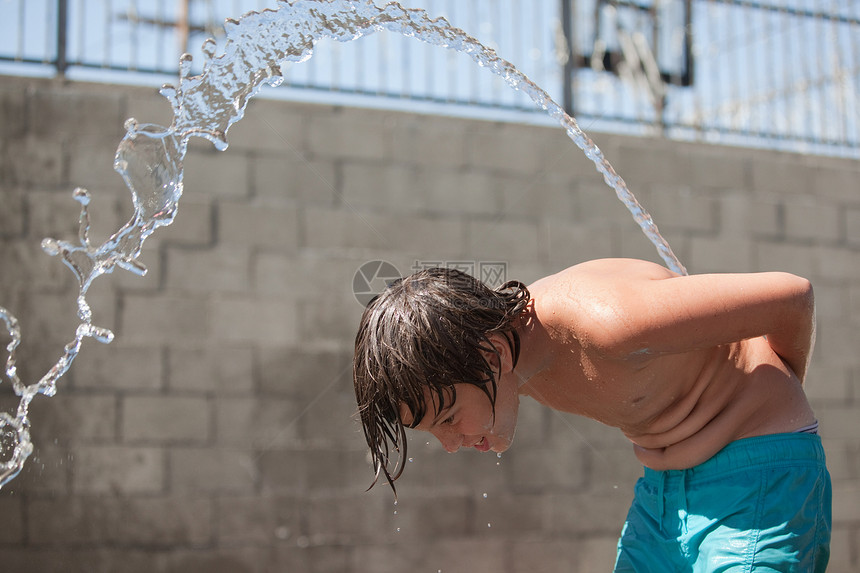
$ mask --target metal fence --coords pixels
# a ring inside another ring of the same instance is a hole
[[[842,0],[401,0],[401,4],[447,18],[513,63],[586,125],[595,129],[860,157],[860,1]],[[278,0],[0,0],[0,73],[63,74],[73,78],[159,84],[177,74],[179,54],[188,50],[201,63],[200,45],[209,37],[223,42],[223,20],[253,10],[278,7]],[[431,111],[523,118],[539,122],[540,110],[489,72],[479,70],[467,57],[383,32],[346,44],[322,42],[309,62],[285,66],[284,93],[303,93],[305,97],[373,98],[379,104],[424,106]]]

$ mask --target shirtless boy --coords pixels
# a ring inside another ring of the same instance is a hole
[[[377,474],[392,484],[402,474],[407,445],[405,427],[432,433],[450,453],[464,447],[503,452],[513,441],[520,396],[529,396],[549,408],[590,417],[625,433],[644,468],[619,544],[615,571],[733,571],[824,572],[829,554],[830,522],[830,483],[815,417],[802,389],[814,337],[814,301],[809,281],[784,272],[679,276],[658,265],[643,261],[614,259],[585,262],[527,286],[513,281],[494,291],[469,276],[450,269],[428,269],[400,280],[372,301],[364,312],[356,341],[354,380],[360,415]]]

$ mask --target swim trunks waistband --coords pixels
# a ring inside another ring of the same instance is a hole
[[[686,470],[671,470],[659,471],[644,467],[644,478],[654,483],[658,483],[666,479],[683,476],[687,479],[705,478],[754,467],[768,466],[793,465],[804,462],[824,465],[826,456],[818,434],[793,432],[767,435],[741,439],[729,444],[707,461]]]

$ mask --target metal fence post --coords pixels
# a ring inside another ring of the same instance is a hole
[[[68,0],[57,0],[57,42],[56,69],[59,76],[64,76],[67,68],[67,35],[68,13]]]
[[[564,38],[566,56],[562,68],[562,83],[563,87],[562,102],[563,108],[569,115],[574,116],[573,85],[573,75],[575,67],[575,45],[573,35],[573,8],[572,4],[574,0],[561,0],[562,33]]]

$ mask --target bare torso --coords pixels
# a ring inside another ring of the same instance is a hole
[[[732,441],[745,437],[793,431],[814,421],[814,417],[798,378],[762,336],[707,346],[694,344],[687,349],[682,342],[667,350],[615,343],[614,330],[623,331],[625,325],[641,319],[622,315],[624,306],[615,304],[614,276],[606,264],[598,262],[545,278],[529,287],[534,301],[528,325],[522,331],[524,349],[531,349],[520,375],[520,392],[554,409],[582,415],[620,429],[633,442],[637,456],[643,464],[654,469],[682,469],[702,463]],[[655,281],[675,277],[669,270],[639,260],[612,264],[627,264],[637,280]],[[654,308],[655,317],[667,309]]]

